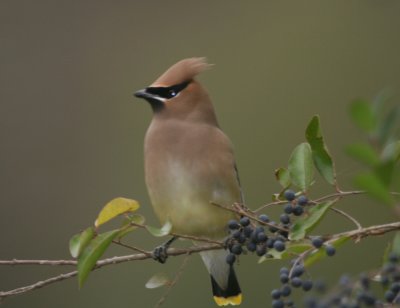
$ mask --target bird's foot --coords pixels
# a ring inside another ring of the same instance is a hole
[[[172,238],[163,244],[159,246],[158,246],[153,250],[152,255],[153,259],[163,264],[165,263],[168,257],[168,255],[167,251],[169,247],[176,238],[174,237]]]
[[[162,245],[157,247],[153,250],[152,255],[153,259],[159,262],[160,263],[164,264],[168,258],[167,249],[165,246],[166,245]]]

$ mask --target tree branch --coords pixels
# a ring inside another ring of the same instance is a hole
[[[372,236],[381,235],[393,231],[400,230],[400,221],[386,224],[372,226],[365,228],[358,228],[353,230],[332,235],[329,239],[330,240],[346,236],[357,239],[358,238],[364,238],[368,236]],[[21,294],[38,289],[56,282],[62,281],[78,275],[78,271],[72,271],[41,281],[39,281],[30,285],[7,291],[0,291],[0,300],[12,296]],[[77,265],[77,260],[20,260],[14,259],[12,260],[0,260],[0,265],[10,265],[14,266],[21,265],[47,265],[52,266]],[[102,267],[120,263],[150,259],[153,257],[148,253],[138,253],[124,256],[116,256],[98,261],[94,269],[98,269]],[[168,248],[167,252],[169,256],[189,255],[191,254],[209,250],[215,250],[224,248],[223,242],[222,243],[214,244],[198,246],[193,246],[185,249],[173,248]]]
[[[42,281],[39,281],[30,285],[7,291],[0,291],[0,301],[4,298],[24,293],[38,289],[50,284],[68,279],[77,275],[78,271],[73,271],[67,273],[58,275]],[[20,260],[15,259],[11,260],[0,260],[0,265],[72,265],[76,265],[78,261],[72,260]],[[98,269],[105,266],[121,263],[140,260],[152,259],[151,255],[143,253],[138,253],[136,254],[122,256],[118,256],[101,260],[97,262],[94,269]],[[170,256],[180,256],[178,255],[197,253],[203,251],[220,249],[223,248],[223,244],[212,244],[214,245],[194,246],[186,249],[170,248],[166,252]]]

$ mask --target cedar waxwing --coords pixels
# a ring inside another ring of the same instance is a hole
[[[149,102],[153,111],[153,117],[145,137],[144,151],[145,163],[145,178],[148,191],[154,210],[163,225],[168,220],[172,225],[172,233],[222,240],[227,236],[227,224],[230,219],[238,218],[231,212],[217,207],[209,202],[214,202],[224,206],[230,206],[235,203],[243,201],[231,142],[219,127],[212,103],[207,92],[194,77],[209,67],[204,58],[191,58],[180,61],[170,68],[148,87],[135,93],[136,97],[143,98]],[[241,291],[233,267],[227,264],[226,259],[228,252],[223,250],[201,252],[201,256],[210,274],[214,299],[219,306],[232,305],[240,305],[242,298]]]

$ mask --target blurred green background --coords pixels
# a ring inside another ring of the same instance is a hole
[[[363,137],[352,125],[347,115],[348,103],[358,97],[372,98],[387,86],[394,92],[393,105],[400,99],[400,2],[395,0],[377,1],[196,1],[36,1],[1,0],[0,9],[0,259],[68,259],[68,241],[72,235],[92,224],[100,208],[113,197],[122,196],[139,200],[142,205],[141,211],[152,225],[157,223],[150,208],[143,178],[143,138],[151,117],[151,111],[147,103],[132,97],[133,91],[148,85],[173,63],[185,57],[206,56],[215,67],[199,77],[213,98],[221,126],[233,141],[248,207],[255,208],[268,201],[279,188],[274,180],[273,169],[285,165],[293,147],[304,140],[304,128],[313,114],[320,114],[326,139],[337,165],[339,181],[344,188],[351,189],[351,176],[361,168],[343,154],[344,145]],[[153,307],[165,290],[146,290],[143,284],[156,272],[165,271],[173,276],[183,259],[171,257],[166,266],[151,261],[133,262],[104,268],[93,273],[82,290],[78,290],[75,278],[23,295],[7,299],[3,307]],[[325,260],[311,269],[310,275],[333,281],[343,272],[354,274],[365,268],[380,266],[381,251],[391,236],[385,236],[345,245],[334,259]],[[243,307],[268,307],[272,288],[279,286],[278,273],[281,262],[256,264],[257,257],[242,257],[237,269],[244,295]],[[209,278],[198,256],[192,256],[179,283],[170,294],[163,307],[213,307]],[[31,266],[4,267],[0,268],[0,290],[8,290],[74,269]],[[395,219],[387,209],[362,197],[354,197],[339,205],[367,226]],[[325,224],[317,230],[322,233],[353,228],[342,218],[330,213]],[[160,242],[139,231],[127,239],[134,245],[150,249]],[[318,181],[310,195],[319,196],[332,190]],[[106,256],[129,254],[127,250],[115,247]],[[269,214],[276,218],[281,210],[272,209]]]

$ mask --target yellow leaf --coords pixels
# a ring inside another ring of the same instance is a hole
[[[112,200],[106,204],[99,214],[95,222],[95,227],[98,227],[119,215],[130,212],[136,211],[139,207],[139,203],[134,200],[121,197]]]

